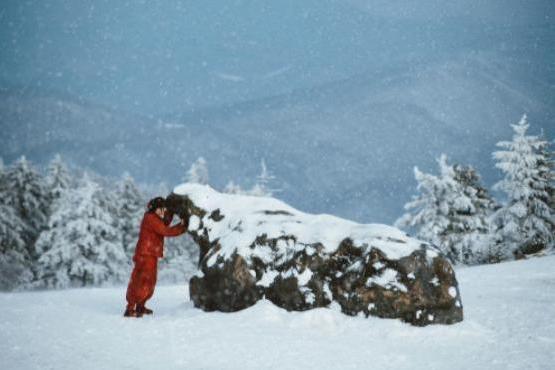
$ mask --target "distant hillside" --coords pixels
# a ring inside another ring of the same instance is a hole
[[[51,94],[38,94],[4,89],[0,96],[0,122],[3,132],[0,138],[0,154],[6,163],[23,154],[41,164],[58,152],[75,164],[88,167],[108,175],[117,175],[126,170],[145,183],[165,182],[170,185],[180,182],[188,166],[200,155],[207,159],[213,185],[221,189],[229,179],[249,187],[258,172],[262,157],[278,179],[274,186],[283,189],[277,196],[305,211],[331,213],[363,222],[393,222],[414,190],[412,167],[416,165],[428,171],[435,171],[435,158],[443,151],[455,160],[476,165],[489,183],[496,177],[490,155],[496,141],[510,138],[511,130],[508,125],[517,121],[524,112],[528,114],[534,134],[543,129],[552,140],[555,136],[555,98],[552,81],[542,79],[545,71],[493,54],[455,55],[445,61],[412,68],[399,66],[376,70],[310,89],[297,90],[289,94],[197,111],[178,113],[159,119],[141,117]]]

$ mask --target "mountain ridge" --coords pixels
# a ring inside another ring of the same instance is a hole
[[[437,63],[378,71],[290,93],[185,113],[153,117],[124,113],[109,107],[49,96],[36,98],[31,94],[14,97],[5,91],[0,106],[0,121],[10,134],[1,139],[1,155],[7,162],[22,154],[41,164],[57,151],[80,166],[87,166],[101,173],[116,177],[125,170],[145,183],[179,183],[189,165],[200,155],[207,159],[213,185],[221,190],[230,179],[244,186],[251,186],[263,158],[279,180],[274,186],[283,190],[277,196],[301,209],[314,213],[325,212],[365,222],[391,222],[402,212],[402,207],[414,190],[412,169],[415,165],[427,171],[435,171],[435,159],[444,151],[455,161],[472,164],[481,172],[487,184],[491,184],[497,177],[490,156],[497,141],[511,138],[510,126],[524,113],[528,113],[534,133],[544,129],[549,138],[554,136],[552,121],[555,116],[549,84],[534,84],[537,73],[520,74],[527,69],[506,63],[507,57],[496,53],[467,55],[460,53],[452,58]]]

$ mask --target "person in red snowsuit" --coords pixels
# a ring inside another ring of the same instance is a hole
[[[189,220],[183,219],[177,224],[173,226],[169,226],[173,218],[173,214],[166,209],[164,198],[158,197],[153,199],[149,202],[140,227],[139,237],[133,259],[134,263],[134,267],[130,279],[126,294],[127,306],[124,315],[126,317],[140,317],[144,314],[152,314],[152,310],[145,307],[146,301],[152,297],[157,279],[157,267],[158,259],[163,257],[164,237],[171,237],[178,236],[186,232]]]

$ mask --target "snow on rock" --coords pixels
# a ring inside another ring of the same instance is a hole
[[[379,317],[398,318],[416,325],[435,323],[451,324],[462,320],[462,310],[457,282],[452,267],[435,247],[408,236],[396,228],[378,224],[360,224],[329,215],[314,215],[303,213],[274,198],[259,197],[220,193],[206,185],[189,183],[177,186],[168,198],[170,209],[185,217],[191,216],[189,232],[200,247],[199,274],[190,280],[190,296],[196,307],[209,311],[216,310],[230,312],[244,309],[265,298],[288,310],[304,310],[328,306],[334,301],[340,305],[342,312],[351,315],[362,313]]]
[[[368,277],[366,285],[370,287],[372,283],[382,287],[392,287],[404,292],[407,292],[407,288],[397,278],[398,274],[396,270],[387,268],[381,274],[374,276]]]

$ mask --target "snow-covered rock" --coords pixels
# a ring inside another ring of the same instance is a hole
[[[174,212],[191,216],[189,232],[200,247],[199,273],[190,280],[190,296],[196,307],[206,310],[235,311],[251,306],[263,297],[288,310],[303,310],[327,306],[334,301],[340,305],[343,312],[350,315],[364,314],[388,318],[398,318],[416,325],[435,323],[451,324],[461,321],[463,316],[461,300],[454,272],[450,264],[435,247],[408,236],[396,228],[378,224],[363,225],[329,215],[312,215],[301,212],[274,198],[222,194],[205,185],[187,183],[176,187],[168,199]]]

